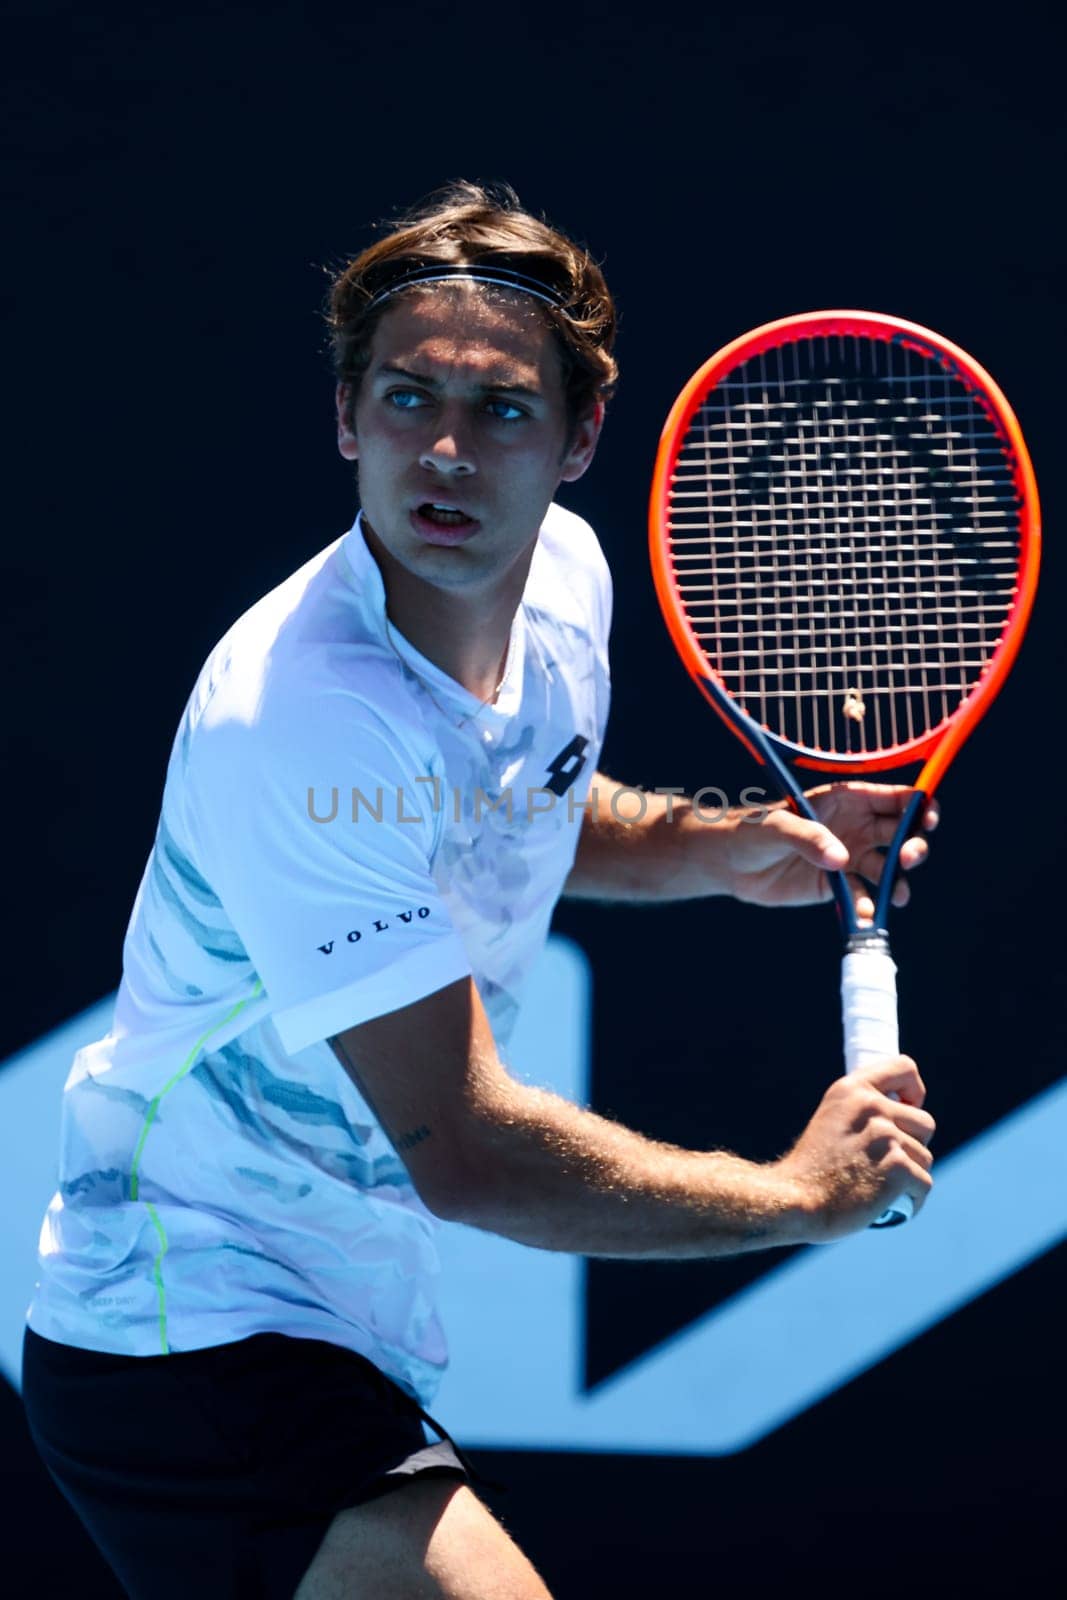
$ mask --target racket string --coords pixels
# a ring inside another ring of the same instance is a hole
[[[992,419],[956,375],[925,355],[893,344],[838,337],[790,344],[748,359],[699,405],[680,449],[670,491],[670,546],[680,596],[697,639],[732,694],[764,727],[812,751],[863,753],[909,742],[944,721],[977,683],[1005,629],[1017,582],[1019,504],[1009,461]]]

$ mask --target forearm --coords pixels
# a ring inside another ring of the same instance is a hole
[[[802,1242],[807,1219],[795,1184],[774,1165],[758,1165],[724,1152],[699,1153],[655,1142],[544,1091],[513,1084],[506,1094],[481,1110],[472,1127],[456,1185],[445,1213],[452,1219],[542,1249],[596,1256],[658,1259],[707,1258]]]
[[[754,808],[723,808],[712,801],[697,805],[682,794],[633,790],[598,772],[594,777],[574,864],[563,890],[565,897],[653,903],[733,893],[730,862],[733,839],[744,818],[754,815]]]

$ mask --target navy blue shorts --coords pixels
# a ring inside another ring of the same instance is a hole
[[[337,1511],[376,1497],[423,1473],[468,1479],[467,1462],[447,1434],[373,1364],[353,1352],[325,1342],[267,1333],[209,1349],[149,1357],[130,1357],[82,1350],[42,1338],[26,1328],[23,1353],[23,1398],[32,1439],[50,1474],[133,1600],[290,1600]],[[428,1444],[423,1419],[444,1438]]]

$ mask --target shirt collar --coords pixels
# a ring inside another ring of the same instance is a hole
[[[420,652],[388,619],[384,580],[363,533],[363,514],[360,510],[351,528],[342,539],[342,552],[357,593],[364,621],[386,648],[395,653],[437,701],[447,700],[451,709],[472,721],[476,714],[480,725],[497,728],[515,714],[521,703],[524,679],[525,625],[523,605],[519,605],[511,630],[502,685],[495,704],[485,706],[471,693]]]

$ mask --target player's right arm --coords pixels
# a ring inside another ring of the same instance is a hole
[[[914,1063],[903,1057],[834,1082],[791,1152],[776,1162],[759,1165],[727,1152],[694,1152],[658,1142],[510,1077],[501,1062],[474,982],[465,977],[418,1001],[340,1033],[330,1041],[336,1055],[374,1111],[404,1162],[425,1205],[438,1215],[539,1248],[596,1256],[664,1258],[709,1257],[832,1238],[867,1225],[904,1191],[920,1207],[930,1186],[928,1144],[934,1121],[921,1107],[925,1092]]]

